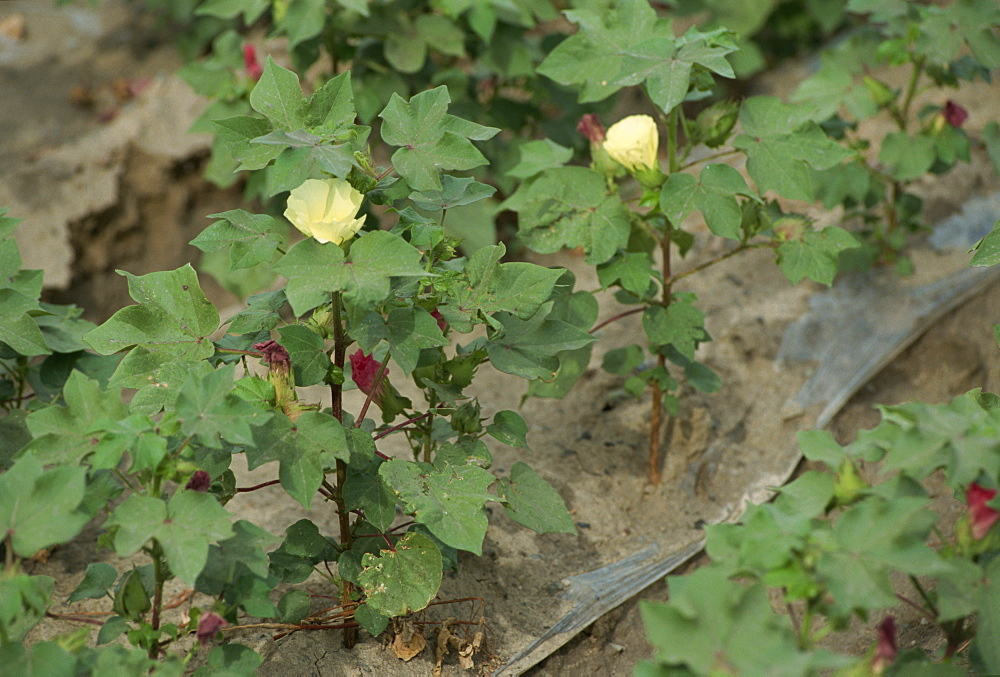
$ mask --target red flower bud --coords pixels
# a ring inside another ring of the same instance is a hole
[[[260,352],[264,363],[269,365],[272,370],[283,369],[287,372],[291,366],[289,354],[285,348],[273,340],[253,344],[254,349]]]
[[[577,130],[582,134],[593,144],[600,144],[604,142],[605,138],[605,129],[601,124],[596,114],[588,113],[582,117],[577,126]]]
[[[887,616],[877,627],[878,643],[872,665],[872,671],[877,674],[893,663],[897,655],[898,651],[896,639],[896,628],[893,616]]]
[[[263,68],[258,61],[255,48],[252,44],[245,44],[243,47],[244,66],[249,78],[255,82],[259,80],[263,73]]]
[[[943,111],[943,115],[948,124],[956,128],[960,127],[968,117],[968,112],[961,106],[949,99],[945,105]]]
[[[371,395],[376,404],[380,404],[381,397],[383,392],[385,379],[388,375],[388,368],[384,369],[383,377],[377,385],[374,395],[372,391],[376,386],[375,380],[382,366],[380,362],[369,356],[360,349],[349,357],[352,369],[352,378],[362,392],[367,395]]]
[[[204,614],[200,617],[196,634],[198,641],[203,645],[207,643],[214,638],[217,633],[224,627],[228,625],[227,621],[217,614],[213,612],[209,612]]]
[[[986,504],[998,494],[997,489],[987,489],[974,482],[967,487],[966,496],[970,517],[972,537],[977,540],[984,538],[1000,517],[1000,512]]]
[[[211,477],[205,470],[197,470],[189,480],[185,486],[185,489],[201,492],[207,492],[211,484]]]
[[[436,307],[430,313],[432,317],[434,317],[437,322],[437,325],[442,332],[446,331],[447,322],[443,316]]]

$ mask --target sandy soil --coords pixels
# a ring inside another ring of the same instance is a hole
[[[535,536],[493,509],[483,557],[461,556],[458,574],[446,575],[440,599],[482,597],[482,605],[442,605],[421,614],[421,620],[484,619],[488,650],[477,657],[477,672],[490,673],[541,637],[552,637],[510,673],[624,675],[650,653],[637,612],[637,599],[665,599],[666,587],[658,580],[597,620],[554,632],[553,626],[575,607],[570,595],[580,590],[578,575],[638,554],[636,570],[688,548],[693,556],[706,524],[736,516],[747,496],[762,498],[800,465],[793,433],[813,425],[820,407],[795,408],[793,400],[816,366],[808,360],[777,360],[787,327],[808,311],[810,298],[823,290],[815,284],[789,285],[764,252],[753,252],[709,271],[683,290],[696,292],[715,341],[704,346],[700,357],[723,377],[723,391],[711,397],[689,392],[671,431],[662,487],[650,488],[645,480],[648,400],[632,400],[621,392],[621,379],[599,371],[600,357],[608,349],[643,340],[639,322],[633,317],[601,330],[590,370],[566,400],[520,400],[524,385],[503,374],[485,373],[477,386],[486,417],[501,409],[519,409],[529,423],[531,452],[492,447],[498,471],[522,459],[549,480],[566,500],[578,525],[578,534]],[[64,259],[54,300],[75,300],[102,316],[128,302],[114,267],[140,273],[176,266],[193,255],[183,244],[205,225],[203,215],[238,205],[238,194],[205,187],[196,176],[205,149],[178,139],[162,144],[184,152],[152,152],[138,143],[127,143],[101,161],[114,170],[107,200],[91,213],[64,216]],[[52,86],[21,89],[21,97],[48,96],[2,116],[0,129],[16,141],[5,161],[34,168],[37,192],[66,179],[44,162],[48,156],[91,138],[132,115],[126,105],[117,121],[102,123],[94,111],[81,111],[53,92],[67,92],[75,83],[98,88],[120,77],[157,75],[174,66],[170,56],[149,48],[140,27],[102,13],[105,29],[74,46],[90,45],[92,60],[67,59],[66,45],[51,38],[49,56],[21,60]],[[851,399],[830,426],[842,442],[878,421],[872,404],[909,400],[944,401],[973,387],[1000,390],[1000,365],[990,326],[1000,317],[1000,300],[995,284],[940,320]],[[351,652],[342,649],[338,631],[299,632],[275,642],[269,628],[231,631],[230,636],[264,654],[263,675],[426,675],[433,665],[433,637],[428,648],[407,664],[399,661],[381,639],[366,638]],[[334,514],[318,503],[308,513],[277,490],[240,494],[229,509],[280,536],[289,525],[305,516],[335,534]],[[977,164],[921,186],[935,221],[954,213],[970,196],[1000,189],[977,152]],[[64,599],[80,580],[86,563],[96,559],[91,530],[33,569],[57,577],[56,599]],[[954,97],[970,109],[972,130],[1000,116],[1000,93],[995,86],[990,94],[963,92]],[[599,287],[580,259],[569,253],[537,261],[575,270],[579,289]],[[831,640],[835,648],[863,653],[874,639],[869,627],[858,627]],[[955,262],[928,252],[913,285],[955,269]],[[902,615],[903,642],[934,647],[934,639],[916,619]],[[273,478],[274,467],[239,473],[241,486]],[[45,241],[26,239],[21,244],[35,259],[48,264]],[[38,3],[12,2],[0,6],[0,16],[33,11]],[[52,636],[78,626],[54,620],[34,636]],[[32,201],[1,180],[0,195],[15,195],[28,210]],[[50,213],[41,208],[15,214],[36,224]],[[21,69],[0,72],[4,84],[26,81]],[[464,674],[453,655],[445,660],[445,674]],[[313,593],[330,593],[318,576],[306,584]],[[602,319],[619,309],[607,298],[602,299]],[[796,75],[787,73],[769,86],[778,91]],[[50,111],[29,125],[24,111]],[[389,437],[381,451],[405,454]],[[102,610],[97,603],[73,605],[73,610]],[[703,243],[692,257],[708,255],[713,245]],[[45,33],[29,30],[26,41],[41,40]],[[206,601],[196,597],[173,612]]]

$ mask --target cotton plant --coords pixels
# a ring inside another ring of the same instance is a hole
[[[631,308],[587,327],[592,334],[626,316],[641,314],[645,343],[611,347],[604,355],[603,368],[624,378],[624,390],[637,397],[648,391],[651,400],[648,475],[653,485],[662,482],[661,438],[665,416],[681,415],[682,392],[689,387],[711,394],[722,384],[712,369],[698,359],[698,347],[710,339],[703,314],[685,278],[744,251],[768,247],[792,283],[808,278],[828,285],[834,280],[841,252],[859,245],[849,233],[834,225],[819,230],[802,214],[785,213],[772,195],[811,200],[805,175],[833,166],[851,154],[825,135],[815,122],[788,116],[791,107],[772,97],[754,97],[743,102],[717,101],[689,118],[683,104],[707,99],[715,86],[714,77],[734,77],[727,57],[738,50],[732,33],[723,29],[705,32],[694,28],[677,37],[670,22],[642,0],[622,0],[610,14],[587,2],[566,14],[581,30],[556,46],[538,70],[561,85],[578,88],[582,104],[602,100],[626,86],[638,86],[656,114],[629,115],[605,128],[596,114],[583,117],[578,128],[590,143],[590,167],[566,164],[570,157],[555,145],[533,147],[511,171],[525,179],[503,206],[519,214],[519,239],[534,252],[549,253],[564,247],[581,247],[586,263],[595,267],[601,286]],[[531,385],[529,395],[564,396],[589,363],[591,345],[561,354],[556,379]],[[677,273],[674,259],[692,254],[700,220],[711,235],[729,243],[723,253]],[[723,160],[744,155],[749,178]]]
[[[233,154],[249,165],[292,166],[283,215],[304,237],[289,245],[283,218],[236,209],[218,214],[192,244],[204,250],[223,252],[233,270],[272,265],[285,284],[250,298],[245,309],[222,322],[191,266],[139,276],[125,273],[134,302],[97,327],[67,312],[23,300],[4,308],[25,340],[6,335],[20,388],[40,384],[28,412],[4,419],[18,445],[13,465],[0,481],[18,488],[0,493],[0,518],[5,524],[8,565],[0,590],[21,600],[0,614],[0,655],[19,662],[50,654],[69,666],[105,653],[110,666],[130,661],[147,669],[184,635],[208,645],[248,615],[298,624],[310,614],[309,594],[294,587],[316,573],[336,588],[340,604],[315,622],[342,629],[349,646],[360,628],[379,635],[392,619],[423,609],[437,596],[444,571],[457,567],[459,550],[479,555],[488,526],[487,504],[498,503],[513,521],[541,533],[573,533],[576,528],[560,494],[524,462],[516,459],[505,474],[493,473],[488,436],[518,452],[528,450],[527,424],[517,412],[504,410],[484,418],[478,401],[466,393],[484,362],[521,378],[552,377],[559,352],[589,344],[593,337],[573,323],[565,271],[504,260],[504,245],[484,247],[465,259],[442,225],[447,210],[491,196],[492,188],[454,173],[486,162],[474,143],[498,132],[448,114],[448,90],[442,86],[405,100],[396,95],[384,111],[380,142],[357,119],[347,72],[305,97],[294,74],[268,59],[250,98],[259,115],[223,121],[220,126],[244,133],[230,138]],[[27,649],[19,643],[27,629],[41,621],[52,594],[51,581],[20,573],[19,562],[42,548],[71,539],[95,516],[102,526],[101,545],[140,562],[131,570],[94,562],[70,600],[109,598],[114,614],[101,626],[99,644],[127,635],[135,650],[108,649],[78,659],[58,645]],[[276,485],[305,509],[330,514],[339,528],[331,534],[304,516],[280,538],[226,510],[234,496]],[[163,589],[172,578],[211,597],[181,622],[168,617]],[[211,669],[250,670],[261,661],[250,649],[221,647],[209,655]],[[230,465],[235,454],[244,454],[248,467],[275,478],[251,486],[239,486]],[[61,526],[40,530],[16,507],[48,504]],[[41,289],[34,275],[10,270],[17,298]],[[393,167],[375,168],[368,147],[377,142],[392,147]],[[4,261],[16,265],[10,220],[0,220]],[[393,456],[382,449],[388,437],[401,438],[412,453]],[[390,377],[413,380],[414,402],[395,389]],[[36,378],[59,360],[62,383]],[[363,394],[358,407],[347,406],[342,393],[355,386]],[[309,385],[329,389],[328,405],[309,398]],[[377,228],[370,215],[379,208],[391,229]],[[270,596],[279,583],[294,586],[278,602]],[[68,335],[38,326],[56,327],[50,315],[72,329]],[[50,496],[54,481],[66,486],[57,503]],[[160,664],[180,666],[198,649]],[[4,402],[16,410],[30,401],[23,397]]]

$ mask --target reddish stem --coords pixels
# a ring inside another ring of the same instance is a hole
[[[250,492],[254,491],[270,486],[275,485],[280,483],[279,478],[274,480],[268,481],[260,484],[248,487],[240,487],[236,488],[236,492]]]

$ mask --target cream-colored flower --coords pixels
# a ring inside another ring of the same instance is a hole
[[[607,131],[603,147],[612,159],[633,173],[648,170],[658,169],[658,146],[659,136],[655,121],[649,115],[634,115],[624,118],[611,126]]]
[[[324,180],[310,179],[290,192],[284,215],[298,230],[322,243],[331,242],[338,245],[352,238],[364,225],[365,217],[356,218],[364,196],[345,180],[338,178]]]

